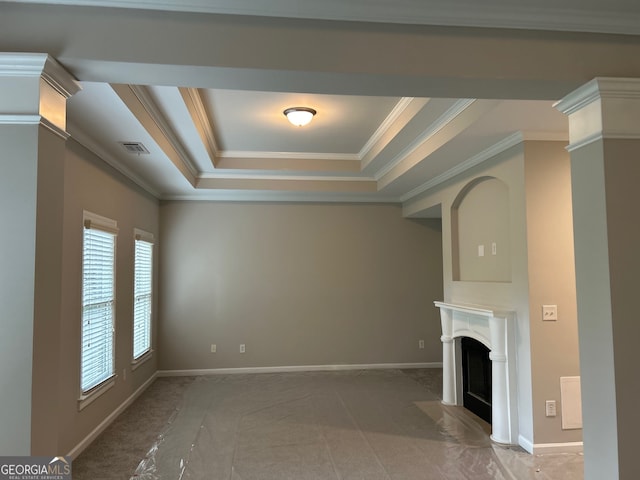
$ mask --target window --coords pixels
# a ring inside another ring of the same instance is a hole
[[[133,332],[133,357],[134,361],[138,359],[151,350],[152,295],[153,285],[152,269],[153,259],[153,235],[136,229],[135,234],[135,262],[134,285],[134,309]]]
[[[88,392],[114,376],[115,280],[115,253],[117,226],[115,221],[84,211],[82,307],[81,389],[83,398]]]

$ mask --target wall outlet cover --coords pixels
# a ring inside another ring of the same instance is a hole
[[[543,321],[556,321],[558,317],[557,314],[557,305],[542,305],[542,317]]]

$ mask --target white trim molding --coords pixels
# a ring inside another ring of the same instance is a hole
[[[56,135],[66,141],[71,135],[66,131],[50,121],[46,118],[40,115],[20,114],[14,114],[10,115],[4,114],[0,114],[0,125],[40,125],[49,130]]]
[[[159,374],[156,372],[137,389],[119,406],[112,412],[66,455],[69,456],[73,459],[77,458],[117,417],[141,395],[153,382]]]
[[[439,175],[436,176],[405,194],[400,198],[401,202],[405,202],[427,191],[432,189],[450,179],[484,162],[513,147],[522,143],[525,139],[523,132],[515,132],[495,144],[462,162]]]
[[[72,139],[80,145],[98,157],[103,161],[133,182],[148,193],[157,198],[161,198],[161,192],[150,186],[148,182],[144,180],[137,174],[127,167],[124,162],[107,151],[74,123],[70,123],[68,127]]]
[[[0,76],[15,77],[41,77],[60,94],[66,98],[70,97],[76,93],[81,89],[80,83],[69,73],[65,70],[63,66],[52,57],[45,53],[3,53],[0,53]]]
[[[211,162],[214,167],[216,166],[219,153],[218,143],[215,137],[212,122],[202,99],[200,91],[196,88],[178,87],[179,91],[183,99],[183,101],[191,117],[193,123],[209,156]]]
[[[400,202],[399,198],[392,196],[381,196],[375,193],[333,192],[314,192],[259,190],[208,190],[203,189],[191,194],[168,194],[160,196],[160,200],[169,201],[215,201],[238,202],[250,202],[263,201],[285,203],[293,202],[298,203],[314,203],[318,202],[329,203],[362,203],[385,204],[396,204]]]
[[[582,453],[584,449],[583,442],[550,443],[540,444],[535,444],[528,439],[520,435],[518,439],[519,445],[529,453],[534,455],[555,454]]]
[[[393,108],[360,150],[358,156],[360,160],[364,159],[375,145],[382,140],[382,139],[387,132],[393,125],[400,116],[415,99],[412,97],[402,97]]]
[[[597,77],[566,96],[555,104],[555,108],[569,117],[570,144],[567,150],[572,151],[603,139],[640,139],[640,79],[632,78],[617,78]]]
[[[40,124],[64,140],[68,138],[66,130],[66,105],[69,98],[82,88],[73,76],[69,73],[52,57],[43,53],[21,54],[15,53],[0,53],[0,78],[2,82],[2,95],[0,99],[0,124]]]
[[[361,159],[358,154],[346,153],[331,153],[309,152],[280,152],[258,151],[244,151],[226,150],[218,152],[218,157],[226,159],[242,159],[246,158],[259,159],[281,159],[304,160],[315,160],[344,161],[359,162]]]
[[[446,303],[437,301],[433,303],[440,309],[442,331],[443,355],[443,404],[452,405],[462,405],[462,377],[460,343],[457,339],[463,337],[470,337],[482,343],[491,350],[489,356],[492,363],[492,429],[491,440],[501,444],[515,444],[518,437],[517,394],[516,387],[515,312],[488,306]]]
[[[159,377],[176,376],[192,376],[215,375],[248,374],[271,373],[312,372],[317,371],[337,371],[360,370],[389,369],[408,369],[431,368],[442,368],[442,363],[438,362],[431,362],[429,363],[393,363],[371,364],[318,365],[288,366],[258,367],[222,368],[210,369],[168,370],[163,370],[158,372]]]
[[[374,176],[377,181],[381,179],[409,157],[418,149],[451,123],[467,109],[476,102],[476,99],[459,99],[449,108],[420,135],[404,149],[393,159],[386,164],[380,170],[376,172]]]

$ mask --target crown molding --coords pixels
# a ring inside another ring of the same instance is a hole
[[[111,84],[111,87],[131,112],[189,183],[194,187],[199,173],[197,168],[170,125],[156,104],[147,88],[139,85],[117,84]]]
[[[32,125],[39,124],[42,117],[40,115],[20,114],[0,114],[0,125]]]
[[[554,103],[552,106],[565,115],[570,115],[590,104],[600,98],[600,94],[597,79],[593,79],[587,83],[570,93],[560,100]]]
[[[582,86],[567,95],[552,106],[562,113],[569,115],[578,111],[597,100],[602,98],[607,99],[640,99],[640,79],[634,78],[626,78],[596,77]]]
[[[562,1],[548,2],[544,5],[533,1],[505,6],[503,2],[488,3],[399,0],[392,2],[368,2],[365,8],[355,8],[342,0],[282,0],[276,3],[257,0],[239,1],[233,0],[50,0],[8,0],[17,3],[43,3],[61,5],[141,9],[165,11],[262,16],[291,18],[424,25],[523,29],[640,35],[640,13],[618,9],[605,3],[595,8],[566,8]]]
[[[373,177],[354,176],[306,175],[302,175],[297,172],[290,172],[278,174],[264,174],[264,171],[251,171],[239,170],[230,172],[229,171],[209,173],[204,173],[199,176],[197,180],[206,179],[223,179],[246,180],[275,180],[298,181],[325,181],[348,182],[372,182],[376,181]]]
[[[0,53],[0,77],[41,77],[53,88],[60,94],[66,98],[69,98],[81,89],[80,83],[58,62],[52,57],[45,53]]]
[[[357,154],[339,153],[294,152],[277,152],[255,151],[234,151],[229,150],[225,151],[219,151],[218,158],[227,158],[231,159],[238,158],[269,159],[314,160],[347,161],[359,162],[361,157]]]
[[[65,140],[69,139],[70,134],[44,117],[39,115],[19,114],[0,114],[0,125],[40,125],[46,128],[56,135]]]
[[[400,203],[399,198],[369,193],[365,194],[302,192],[289,192],[267,191],[219,190],[215,191],[202,191],[202,193],[184,194],[168,194],[161,197],[162,201],[215,201],[238,202],[263,202],[286,203],[355,203],[396,204]]]
[[[67,99],[82,89],[81,85],[63,66],[50,56],[47,57],[42,74],[43,79],[53,88]]]
[[[392,170],[401,163],[420,147],[448,125],[477,100],[473,99],[459,99],[448,109],[419,136],[381,169],[376,172],[374,176],[376,180],[380,180]]]
[[[2,52],[0,55],[0,76],[40,76],[44,70],[49,55],[42,53],[8,53]]]
[[[525,135],[521,132],[516,132],[470,158],[417,187],[400,197],[401,202],[405,202],[415,197],[432,189],[450,179],[470,169],[521,143],[526,140]]]
[[[184,165],[194,177],[198,177],[198,169],[171,126],[153,99],[147,87],[136,85],[129,85],[130,89],[150,116],[165,138],[174,150],[179,156]]]
[[[400,116],[404,112],[414,99],[413,97],[402,97],[397,103],[369,139],[361,149],[358,156],[361,161],[369,152],[382,138]]]
[[[190,88],[180,87],[179,90],[194,125],[209,156],[212,164],[215,167],[217,163],[217,158],[220,152],[214,133],[213,125],[205,107],[200,91],[195,88]]]
[[[153,196],[159,199],[161,196],[160,192],[154,188],[147,182],[131,170],[121,161],[115,156],[109,153],[74,123],[70,123],[68,127],[71,138],[101,159],[116,170],[132,181],[144,190]]]
[[[594,142],[602,138],[611,139],[640,139],[640,79],[632,78],[619,78],[597,77],[569,94],[553,106],[560,111],[569,116],[570,129],[570,144],[568,148],[570,152]]]
[[[607,139],[612,140],[640,140],[640,133],[631,134],[627,133],[611,133],[595,132],[579,140],[568,145],[565,149],[569,152],[573,152],[593,143]]]
[[[54,134],[66,141],[71,135],[65,130],[56,125],[44,117],[40,117],[40,125],[47,129]]]

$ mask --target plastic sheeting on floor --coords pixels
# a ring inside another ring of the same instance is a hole
[[[399,479],[494,480],[551,479],[574,480],[583,478],[582,455],[556,455],[532,456],[518,448],[498,446],[492,443],[482,422],[462,408],[442,406],[437,395],[398,370],[378,371],[362,371],[235,375],[199,377],[187,389],[182,402],[167,428],[138,467],[132,480],[199,479],[259,480]]]

